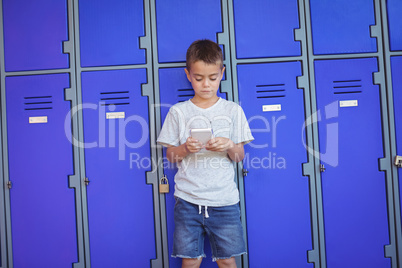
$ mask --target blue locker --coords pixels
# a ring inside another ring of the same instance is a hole
[[[13,0],[3,0],[4,49],[5,67],[5,71],[17,71],[46,69],[69,68],[69,58],[68,54],[63,54],[63,42],[68,40],[67,0],[41,0],[35,1]]]
[[[375,24],[374,5],[374,1],[360,0],[351,1],[345,0],[326,1],[318,0],[310,0],[311,16],[311,22],[314,54],[333,54],[377,52],[376,39],[370,36],[370,26]]]
[[[196,40],[206,38],[217,42],[217,33],[222,31],[222,26],[221,1],[211,0],[196,0],[192,1],[172,0],[168,1],[160,0],[156,0],[156,13],[158,52],[158,59],[160,63],[169,62],[181,62],[185,61],[186,52],[191,43]]]
[[[301,62],[284,62],[279,63],[238,65],[239,99],[247,117],[255,140],[245,146],[246,156],[243,162],[244,168],[248,170],[248,174],[244,179],[246,214],[247,218],[248,252],[250,267],[314,267],[307,262],[307,251],[312,249],[309,194],[309,179],[302,176],[302,164],[307,162],[307,153],[301,141],[304,119],[304,105],[303,90],[297,88],[296,77],[301,75]]]
[[[298,0],[292,0],[278,1],[272,0],[268,1],[258,0],[249,1],[243,0],[236,0],[233,2],[234,10],[234,21],[236,45],[236,52],[237,58],[250,58],[267,57],[290,56],[297,56],[301,55],[300,46],[299,42],[294,40],[294,29],[299,28]]]
[[[391,51],[402,50],[402,19],[401,15],[402,11],[402,1],[398,0],[388,0],[387,2],[388,24],[389,28],[390,48]]]
[[[85,150],[85,160],[86,176],[90,182],[87,187],[87,195],[91,267],[150,267],[150,259],[155,259],[155,227],[153,213],[153,205],[152,186],[146,184],[146,172],[152,170],[152,161],[150,155],[148,105],[148,99],[141,95],[141,84],[146,83],[146,69],[136,69],[134,70],[97,71],[82,73],[83,123]]]
[[[185,101],[192,98],[195,95],[191,85],[186,76],[183,68],[168,68],[159,70],[160,92],[160,104],[162,123],[162,125],[171,106],[179,102]],[[169,194],[165,194],[166,206],[167,223],[169,254],[170,257],[173,248],[174,214],[174,208],[175,200],[173,195],[174,193],[174,177],[177,171],[176,165],[171,163],[165,158],[166,154],[166,150],[165,147],[163,152],[164,160],[163,165],[164,169],[164,173],[167,177],[169,181],[170,190]],[[207,257],[203,259],[201,267],[205,268],[208,267],[216,267],[211,258],[212,253],[210,247],[207,236],[206,235],[204,251]],[[181,263],[181,258],[175,258],[169,257],[169,267],[180,267]],[[218,91],[218,96],[225,99],[225,95]]]
[[[391,57],[392,79],[394,105],[395,126],[396,128],[396,135],[397,155],[402,156],[402,76],[400,75],[402,72],[402,56],[398,56],[396,57]],[[399,191],[401,194],[402,186],[402,169],[399,168],[398,176],[399,180]]]
[[[79,7],[80,41],[81,67],[138,64],[146,63],[145,56],[145,50],[140,49],[139,38],[145,35],[144,24],[144,13],[143,0],[120,0],[116,1],[104,0],[95,1],[87,0],[79,0]]]
[[[390,259],[384,258],[384,246],[389,244],[385,174],[379,170],[379,159],[384,157],[379,86],[373,84],[373,73],[377,72],[378,64],[375,58],[359,59],[325,60],[315,62],[316,87],[318,115],[318,125],[321,163],[326,170],[321,174],[327,263],[329,267],[390,267]]]
[[[31,76],[6,77],[7,122],[9,161],[9,178],[12,183],[10,194],[11,221],[13,259],[14,267],[62,267],[71,268],[73,263],[77,262],[77,241],[75,207],[75,190],[69,188],[68,176],[74,174],[70,124],[64,124],[70,109],[70,103],[64,100],[64,89],[69,87],[69,74],[52,74]]]

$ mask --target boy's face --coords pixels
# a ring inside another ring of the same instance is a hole
[[[190,71],[186,69],[185,70],[188,79],[192,85],[195,93],[195,97],[193,98],[206,100],[215,98],[222,78],[223,77],[224,67],[221,70],[221,65],[219,61],[217,64],[207,64],[202,61],[197,61],[193,63],[192,62]]]

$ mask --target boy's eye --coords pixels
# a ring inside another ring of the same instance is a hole
[[[202,79],[196,79],[196,81],[202,81]]]
[[[212,78],[210,80],[214,81],[218,78]]]

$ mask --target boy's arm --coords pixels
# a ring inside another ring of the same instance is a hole
[[[229,158],[233,161],[238,162],[242,161],[243,160],[245,156],[243,143],[235,144],[233,141],[232,144],[233,142],[233,147],[232,147],[227,150]]]
[[[167,147],[166,156],[169,162],[174,163],[179,162],[183,159],[190,153],[187,149],[186,144],[181,144],[183,145]]]
[[[241,162],[244,158],[245,156],[243,143],[238,143],[240,144],[234,144],[233,151],[229,152],[228,150],[228,154],[230,158],[230,159],[236,162]]]
[[[201,150],[203,146],[202,145],[199,141],[190,137],[185,141],[187,142],[178,146],[171,146],[167,148],[166,155],[167,159],[172,163],[180,162],[182,160],[189,154],[191,153],[195,153]]]
[[[240,143],[236,144],[231,140],[227,138],[222,137],[218,137],[210,140],[207,144],[206,149],[211,151],[222,152],[226,151],[229,157],[232,161],[239,162],[243,160],[245,155],[244,150],[243,143]]]

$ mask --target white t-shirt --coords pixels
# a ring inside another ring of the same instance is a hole
[[[203,149],[196,153],[190,153],[181,161],[177,163],[178,170],[175,176],[175,191],[174,195],[188,202],[203,206],[226,206],[236,204],[239,200],[239,193],[234,178],[234,163],[228,156],[226,152],[214,152]],[[252,135],[246,118],[243,109],[236,103],[220,98],[213,106],[205,109],[198,107],[189,100],[184,102],[178,103],[170,108],[158,138],[157,142],[165,146],[178,146],[185,143],[190,134],[190,129],[197,128],[212,128],[214,137],[225,137],[231,139],[235,144],[240,143],[248,143],[254,139]]]

